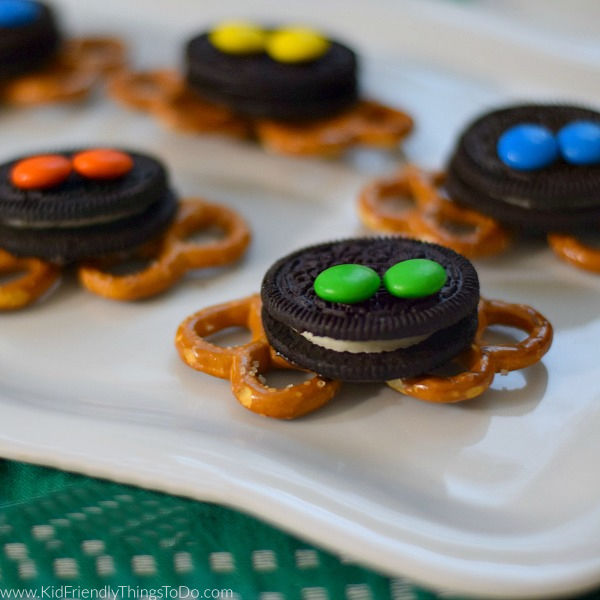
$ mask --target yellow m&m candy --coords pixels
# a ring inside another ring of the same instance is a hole
[[[220,24],[209,33],[209,38],[212,44],[218,49],[225,53],[242,55],[258,53],[264,51],[267,34],[263,29],[249,22],[243,21],[227,21]]]
[[[266,42],[266,50],[270,57],[279,62],[286,63],[297,63],[311,61],[316,59],[323,55],[329,48],[330,42],[319,33],[311,29],[303,27],[291,27],[277,30],[270,34]]]

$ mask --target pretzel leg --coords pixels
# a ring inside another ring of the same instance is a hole
[[[400,392],[426,401],[440,403],[457,402],[470,399],[482,394],[492,383],[495,373],[511,371],[527,367],[539,361],[548,350],[552,342],[552,325],[538,312],[529,306],[494,300],[481,299],[478,310],[478,329],[471,349],[455,360],[466,368],[456,376],[444,377],[425,375],[420,377],[399,379],[388,381],[387,385]],[[495,323],[518,328],[528,333],[526,339],[514,344],[490,345],[482,341],[486,329]]]
[[[80,281],[89,290],[102,296],[117,300],[135,300],[159,294],[174,285],[189,269],[222,266],[238,259],[244,252],[250,240],[250,231],[244,220],[236,213],[228,208],[209,204],[199,200],[188,200],[181,203],[175,220],[164,235],[159,245],[159,251],[150,265],[140,272],[121,276],[114,275],[97,264],[85,264],[79,268]],[[185,238],[195,232],[204,230],[212,225],[224,231],[225,235],[223,239],[209,243],[197,243],[186,242]]]
[[[355,141],[368,146],[384,148],[392,148],[413,129],[414,121],[408,114],[403,111],[389,107],[374,101],[362,100],[355,111]]]
[[[100,74],[107,74],[118,70],[124,67],[126,60],[126,46],[119,38],[109,37],[89,36],[87,37],[73,38],[66,41],[61,50],[58,60],[61,64],[76,70],[85,70]]]
[[[5,251],[0,249],[0,274],[11,274],[23,272],[21,276],[4,284],[0,284],[0,311],[16,310],[24,307],[32,303],[44,294],[54,283],[60,275],[60,268],[35,258],[17,258]]]
[[[165,69],[140,72],[122,71],[111,78],[108,88],[109,94],[121,103],[138,110],[150,110],[156,105],[167,101],[179,93],[184,86],[182,78],[174,71]]]
[[[578,268],[593,272],[600,273],[600,250],[582,243],[575,237],[570,235],[554,233],[547,236],[548,243],[556,255],[563,260],[570,263]]]
[[[406,168],[406,178],[419,207],[420,211],[423,238],[447,246],[464,255],[472,258],[496,254],[505,249],[509,242],[509,235],[496,221],[475,211],[460,206],[442,196],[439,190],[445,178],[442,173],[434,177],[427,176],[413,165]],[[454,225],[466,231],[452,231],[448,226]]]
[[[178,131],[203,134],[217,133],[244,138],[251,134],[251,127],[250,122],[234,114],[227,107],[207,101],[183,84],[180,90],[163,101],[157,102],[150,107],[153,113],[167,126]]]
[[[235,355],[247,345],[224,348],[210,343],[203,338],[230,327],[247,327],[251,332],[253,340],[264,338],[261,321],[255,319],[256,306],[260,304],[259,296],[251,296],[246,298],[210,307],[200,311],[186,319],[178,328],[175,340],[176,347],[182,359],[192,368],[220,378],[229,379],[233,360]]]
[[[327,380],[317,375],[306,381],[296,385],[289,385],[281,390],[266,385],[263,375],[272,369],[299,369],[277,356],[268,343],[265,336],[260,315],[261,301],[258,295],[203,309],[185,320],[178,329],[174,343],[183,361],[193,368],[215,376],[231,380],[232,391],[240,403],[253,412],[274,418],[289,419],[301,416],[315,410],[329,401],[339,390],[340,382]],[[252,335],[251,342],[228,348],[219,347],[207,341],[204,337],[231,326],[247,327]]]
[[[38,71],[14,79],[3,84],[2,99],[7,103],[17,105],[33,105],[64,101],[77,101],[86,97],[102,75],[121,68],[125,62],[125,46],[121,41],[115,38],[86,37],[72,39],[65,42],[54,60],[47,66]]]
[[[531,307],[526,305],[509,303],[498,300],[488,300],[482,299],[480,305],[480,322],[477,337],[484,351],[492,354],[496,371],[512,371],[527,367],[538,362],[551,346],[553,335],[553,330],[549,321],[537,311]],[[504,325],[517,328],[528,333],[527,337],[520,342],[513,344],[491,345],[483,343],[483,338],[486,328],[495,324]]]
[[[412,192],[407,179],[401,174],[400,176],[384,179],[375,180],[364,188],[359,196],[358,209],[361,219],[366,226],[376,230],[407,235],[414,237],[421,227],[420,217],[414,205],[401,210],[395,210],[387,207],[386,202],[389,198],[398,197],[407,198],[413,201]]]
[[[115,300],[135,300],[150,297],[161,293],[173,285],[185,273],[181,261],[177,260],[177,254],[164,251],[147,268],[140,272],[124,275],[115,275],[105,270],[109,263],[83,263],[78,269],[78,274],[81,284],[90,291],[98,295]]]
[[[335,156],[351,146],[361,144],[377,147],[388,148],[395,145],[410,132],[413,126],[413,119],[406,113],[372,101],[363,100],[340,114],[312,122],[299,124],[268,120],[257,120],[255,124],[257,136],[263,145],[271,150],[282,154],[299,155]]]
[[[498,253],[508,245],[509,237],[506,231],[494,220],[471,210],[459,206],[444,197],[439,189],[444,179],[443,173],[433,176],[427,175],[414,166],[410,165],[393,178],[375,180],[364,188],[359,197],[358,210],[362,221],[372,229],[405,235],[417,239],[441,244],[472,258]],[[401,196],[412,201],[414,206],[404,209],[394,209],[387,206],[387,200],[395,196]]]
[[[111,79],[108,90],[114,99],[131,108],[151,112],[168,126],[176,130],[195,133],[220,133],[246,138],[250,133],[250,126],[247,121],[235,115],[226,107],[206,101],[187,87],[182,77],[175,71],[163,69],[143,72],[122,71]]]
[[[474,398],[482,394],[491,384],[494,378],[495,370],[490,353],[480,350],[482,349],[475,345],[456,361],[464,365],[466,370],[457,375],[448,377],[426,375],[418,377],[390,380],[386,382],[388,386],[404,394],[432,403],[454,403]]]
[[[262,374],[267,372],[271,366],[270,348],[266,340],[253,342],[243,350],[234,355],[231,371],[231,381],[233,393],[240,403],[248,409],[256,413],[273,418],[286,419],[291,419],[305,415],[321,407],[334,397],[341,385],[339,381],[331,381],[316,375],[304,382],[281,389],[272,388],[260,380]]]
[[[50,103],[62,101],[78,101],[86,97],[97,80],[97,73],[86,70],[78,70],[59,64],[54,64],[41,71],[19,77],[3,85],[2,92],[2,100],[7,103],[18,106],[26,106]]]
[[[188,268],[199,268],[220,266],[234,261],[241,257],[249,244],[251,235],[249,228],[244,219],[236,212],[224,206],[210,204],[198,199],[189,199],[181,202],[178,218],[172,228],[171,234],[180,240],[184,240],[187,236],[210,227],[215,227],[224,232],[224,238],[211,242],[205,243],[179,242],[179,250],[183,256]]]
[[[439,205],[433,210],[424,212],[422,218],[427,232],[426,237],[440,244],[447,246],[468,257],[475,258],[497,254],[507,247],[510,239],[508,233],[498,225],[496,221],[472,210],[457,206],[453,202],[441,199]],[[461,233],[452,231],[447,226],[453,224],[460,228],[471,229]]]

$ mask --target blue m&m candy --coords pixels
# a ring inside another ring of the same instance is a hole
[[[0,27],[8,28],[26,25],[34,21],[38,16],[40,12],[39,5],[28,0],[0,0]]]
[[[550,165],[558,158],[559,154],[558,144],[552,132],[545,127],[535,124],[523,123],[507,129],[500,137],[497,144],[497,152],[500,160],[513,169],[528,171],[542,168]]]
[[[587,165],[600,164],[600,122],[582,121],[574,121],[566,125],[558,132],[557,136],[560,152],[565,161],[577,165]]]

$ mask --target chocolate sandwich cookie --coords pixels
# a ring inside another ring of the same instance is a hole
[[[450,249],[401,237],[352,239],[322,244],[297,251],[277,261],[266,273],[262,286],[262,320],[269,344],[288,361],[326,377],[348,381],[383,381],[423,374],[450,361],[470,345],[476,332],[479,295],[478,277],[470,262]]]
[[[30,72],[42,66],[53,57],[61,41],[61,37],[56,24],[53,12],[46,4],[32,0],[1,0],[0,5],[0,81]]]
[[[325,118],[334,115],[357,102],[357,59],[353,50],[338,42],[327,39],[316,32],[305,28],[264,29],[245,23],[224,23],[211,31],[197,36],[188,42],[185,53],[187,82],[192,89],[208,100],[225,105],[241,116],[290,121]]]
[[[593,227],[595,230],[600,216],[600,113],[580,107],[557,105],[525,105],[509,107],[486,114],[469,125],[459,139],[449,164],[445,187],[452,199],[511,226],[535,232],[554,231],[571,231]]]
[[[0,165],[0,247],[17,256],[32,256],[57,263],[67,263],[82,259],[103,257],[108,254],[133,250],[161,233],[173,219],[177,205],[177,199],[169,187],[168,177],[163,165],[152,157],[138,153],[107,149],[72,150],[23,158]]]

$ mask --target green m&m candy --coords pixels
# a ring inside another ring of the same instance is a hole
[[[386,271],[383,277],[384,284],[389,293],[399,298],[422,298],[437,293],[445,284],[447,277],[445,269],[437,262],[427,259],[410,259],[395,264]]]
[[[326,301],[350,304],[361,302],[373,296],[381,284],[380,276],[372,268],[356,264],[341,264],[326,269],[317,276],[314,282],[314,290],[318,297]]]

